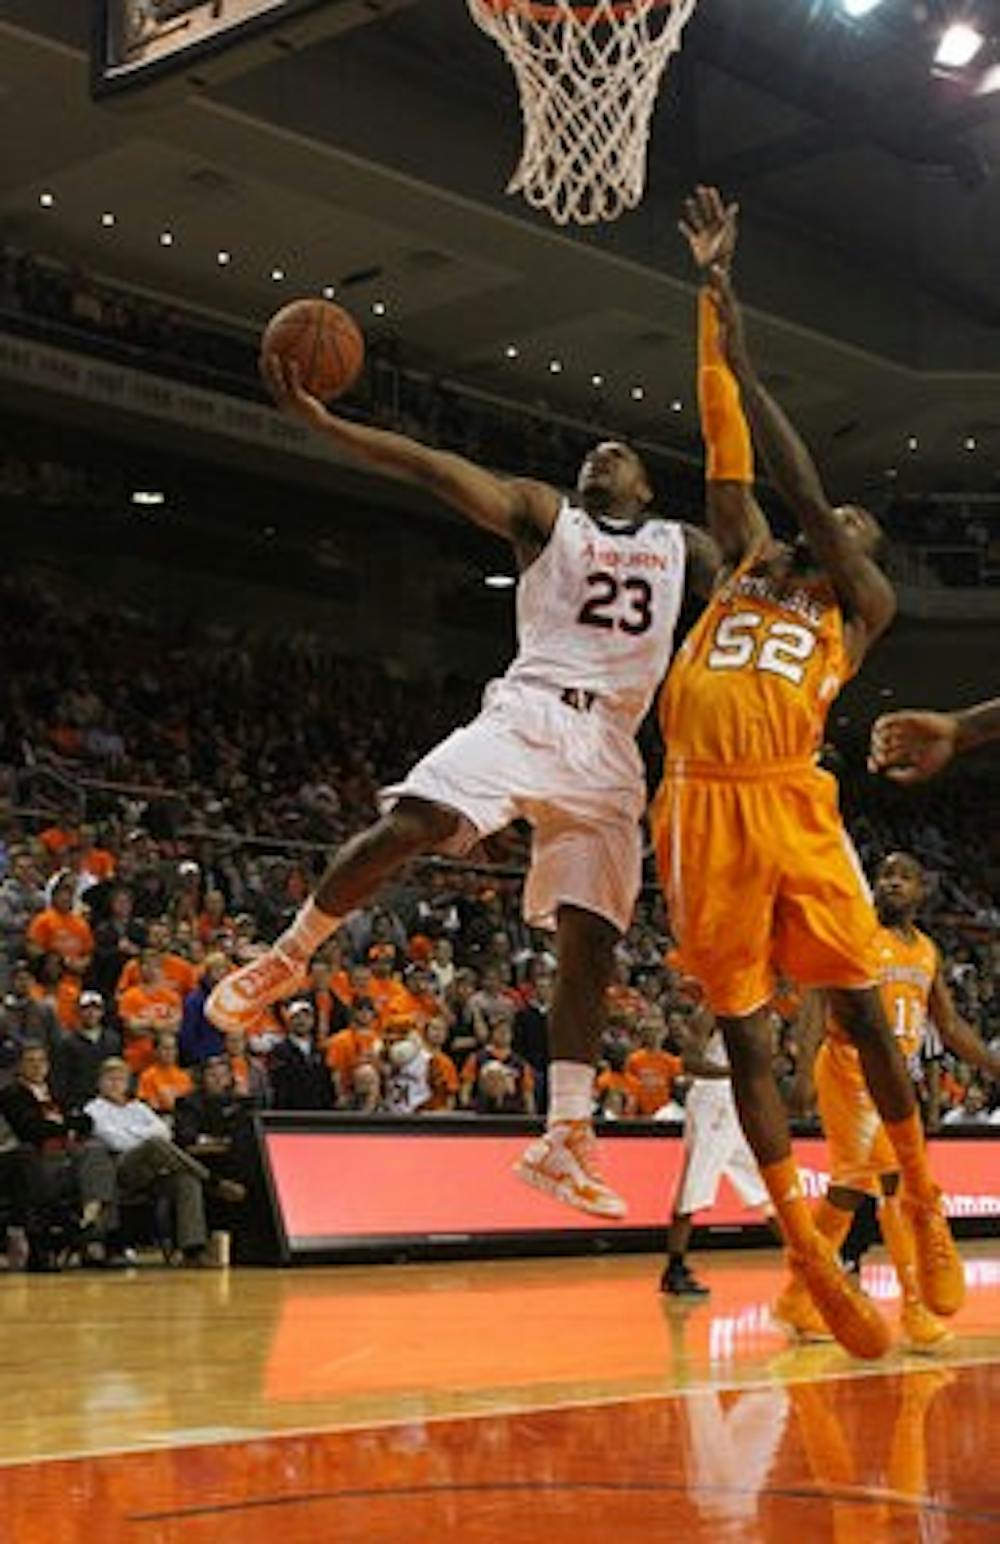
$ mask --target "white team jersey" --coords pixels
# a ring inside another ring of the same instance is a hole
[[[683,597],[687,546],[681,524],[653,518],[634,529],[615,531],[565,499],[545,548],[520,577],[517,595],[518,653],[504,680],[593,692],[604,708],[628,721],[633,733],[645,715],[672,657],[674,632]]]

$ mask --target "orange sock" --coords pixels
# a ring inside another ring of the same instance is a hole
[[[912,1231],[897,1196],[884,1196],[880,1210],[879,1217],[882,1233],[900,1284],[904,1301],[911,1302],[920,1300],[916,1264],[916,1249]]]
[[[800,1248],[809,1243],[816,1235],[811,1211],[802,1191],[798,1171],[793,1158],[789,1156],[771,1164],[761,1167],[761,1174],[769,1193],[785,1238],[792,1249]]]
[[[905,1120],[894,1122],[884,1122],[884,1126],[897,1156],[905,1186],[910,1195],[919,1199],[934,1199],[938,1194],[928,1166],[925,1138],[919,1115],[915,1110]]]
[[[835,1251],[839,1249],[850,1230],[853,1219],[853,1213],[834,1206],[824,1195],[819,1201],[813,1211],[813,1222],[817,1231],[830,1242]]]

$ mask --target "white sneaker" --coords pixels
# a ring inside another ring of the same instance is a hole
[[[524,1182],[581,1211],[609,1218],[622,1218],[627,1212],[626,1202],[608,1186],[595,1163],[596,1144],[591,1123],[585,1120],[558,1122],[527,1148],[513,1167],[516,1175]]]
[[[305,984],[307,977],[307,964],[274,946],[262,955],[221,980],[210,994],[205,1007],[206,1017],[220,1030],[249,1029],[272,1003],[292,995]]]

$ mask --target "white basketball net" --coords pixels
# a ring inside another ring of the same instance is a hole
[[[467,0],[474,22],[502,48],[515,72],[526,132],[521,160],[506,192],[521,192],[532,206],[546,210],[557,224],[590,224],[614,219],[640,202],[645,186],[648,135],[659,84],[669,59],[679,48],[683,29],[698,0],[598,0],[578,10],[565,0],[533,5],[529,0]]]

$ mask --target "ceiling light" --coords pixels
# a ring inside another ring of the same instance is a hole
[[[279,267],[274,267],[271,271],[270,276],[272,281],[277,282],[283,281],[285,277],[285,273],[283,269]]]
[[[917,452],[919,444],[918,438],[915,435],[911,435],[907,441],[907,449],[911,452]]]
[[[549,362],[549,371],[553,374],[558,374],[562,372],[563,367],[561,361],[557,359],[554,359]]]
[[[598,374],[594,374],[591,378],[591,384],[596,388],[601,387],[604,383],[604,379],[602,375]]]
[[[511,344],[504,349],[505,357],[512,360],[519,357],[519,351],[516,345]]]
[[[335,285],[329,284],[324,286],[322,292],[324,298],[331,301],[334,299],[336,292]]]
[[[49,208],[53,207],[55,200],[54,195],[49,191],[43,191],[39,197],[39,205],[44,208]]]
[[[160,233],[160,244],[164,247],[169,247],[173,245],[174,239],[173,232],[166,230]]]
[[[956,22],[948,26],[941,38],[935,57],[935,63],[950,68],[961,68],[968,64],[976,57],[984,43],[984,35],[973,26],[962,22]]]
[[[107,211],[101,214],[101,223],[103,227],[110,228],[114,226],[116,222],[116,218],[113,212]]]
[[[381,300],[376,300],[372,305],[371,310],[374,315],[380,317],[386,315],[387,311],[387,306],[385,302]]]
[[[974,436],[967,436],[964,442],[964,449],[968,452],[974,452],[977,448],[977,442]]]
[[[634,385],[631,390],[631,396],[633,400],[638,401],[643,400],[645,394],[644,389],[641,385]]]
[[[231,260],[231,255],[229,251],[224,249],[222,249],[217,252],[217,262],[219,266],[228,266]]]
[[[671,404],[671,410],[675,413],[680,413],[683,409],[683,402],[679,399],[675,399]]]
[[[845,14],[853,18],[861,17],[876,9],[883,0],[841,0],[841,4]]]
[[[136,490],[131,493],[131,501],[133,505],[147,507],[165,504],[165,495],[162,491],[154,490]]]
[[[514,576],[507,574],[496,573],[485,576],[484,583],[486,587],[497,590],[502,590],[509,589],[515,586],[517,581]]]
[[[977,96],[987,95],[1000,92],[1000,63],[991,66],[985,70],[975,92]]]

